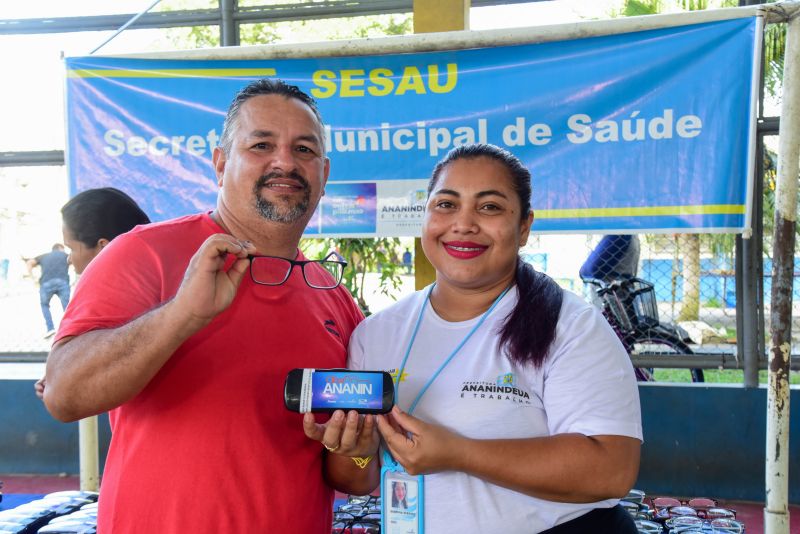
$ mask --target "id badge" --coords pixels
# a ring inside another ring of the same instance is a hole
[[[386,534],[424,534],[424,520],[423,475],[413,476],[401,470],[396,470],[384,465],[381,475],[382,509],[381,513],[382,523],[381,533]]]

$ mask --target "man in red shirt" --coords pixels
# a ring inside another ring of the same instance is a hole
[[[113,435],[101,488],[98,524],[100,533],[331,532],[332,490],[323,482],[321,446],[303,435],[302,417],[283,408],[283,380],[294,367],[344,367],[349,334],[363,317],[343,286],[330,290],[309,287],[307,279],[320,280],[320,265],[291,263],[305,259],[296,246],[322,194],[329,172],[320,117],[312,99],[295,87],[276,80],[260,80],[245,87],[232,102],[213,161],[220,191],[214,211],[141,227],[114,240],[85,270],[48,358],[45,402],[49,412],[62,421],[72,421],[109,410]],[[273,269],[281,263],[285,277],[262,279],[273,274],[250,266],[252,255],[278,257],[286,260],[262,259]]]

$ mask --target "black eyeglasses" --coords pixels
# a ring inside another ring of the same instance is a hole
[[[286,282],[295,266],[300,266],[305,282],[309,287],[317,289],[333,289],[338,287],[342,279],[344,270],[347,264],[339,255],[332,251],[327,257],[321,260],[312,260],[298,261],[280,257],[271,256],[249,255],[250,265],[250,274],[253,281],[258,284],[272,286],[280,285]]]

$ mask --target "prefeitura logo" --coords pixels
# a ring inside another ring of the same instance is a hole
[[[494,381],[464,381],[461,388],[461,398],[469,398],[504,401],[530,405],[531,404],[530,395],[526,390],[521,388],[517,383],[516,376],[512,373],[506,373],[496,377]]]

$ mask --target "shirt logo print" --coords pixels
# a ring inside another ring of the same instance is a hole
[[[513,373],[505,373],[507,374],[502,374],[497,377],[496,382],[496,386],[508,386],[515,387],[516,383],[515,377]]]
[[[341,339],[341,335],[339,333],[336,329],[336,324],[334,320],[329,319],[324,321],[324,326],[327,331],[334,335],[338,338]]]

